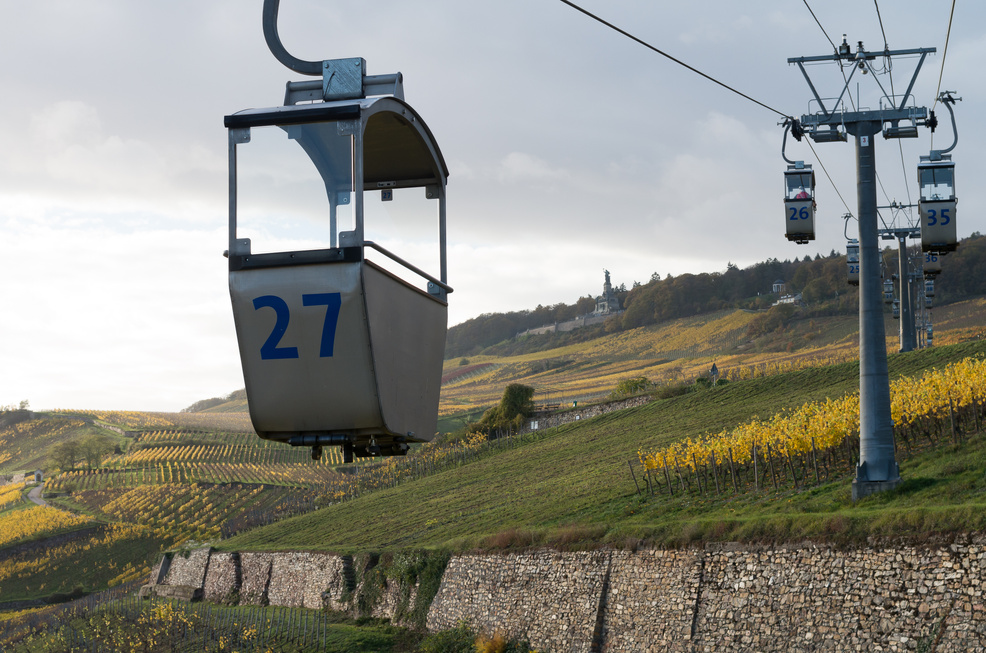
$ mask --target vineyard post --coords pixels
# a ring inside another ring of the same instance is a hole
[[[738,493],[738,489],[733,459],[731,448],[728,448],[728,452],[732,482],[734,487],[734,493]]]
[[[814,437],[811,438],[812,452],[812,459],[815,477],[816,481],[816,486],[820,484],[817,459],[817,453],[815,441]]]
[[[767,452],[766,457],[769,464],[769,468],[773,484],[775,492],[778,488],[774,467],[773,455],[771,447],[769,441],[767,444]]]
[[[705,492],[702,486],[701,479],[699,475],[697,460],[695,453],[693,452],[692,456],[693,460],[693,468],[698,488],[700,494],[704,494]]]
[[[628,459],[628,466],[630,470],[632,478],[634,482],[636,489],[637,494],[640,495],[640,489],[635,476],[632,465],[632,461]]]
[[[755,490],[758,491],[760,490],[759,483],[758,460],[756,443],[754,442],[752,445],[752,456],[754,467],[754,472]]]
[[[949,395],[949,407],[950,425],[952,440],[954,444],[959,444],[960,440],[957,434],[955,423],[955,414],[953,401],[951,395]]]
[[[683,494],[685,491],[685,480],[681,472],[680,467],[678,463],[677,457],[676,455],[674,460],[676,469],[678,474],[679,481]]]
[[[667,465],[666,457],[662,453],[663,467],[669,491],[669,494],[672,498],[674,495],[673,486],[671,482],[670,476]]]
[[[717,465],[715,456],[715,452],[710,452],[710,464],[712,468],[714,480],[716,488],[717,495],[721,494],[717,470]]]
[[[799,484],[795,468],[794,469],[792,457],[788,448],[785,446],[785,456],[792,474],[793,482],[796,490],[799,488]]]
[[[975,420],[975,426],[977,433],[980,429],[980,418],[979,407],[977,397],[973,393],[972,399],[972,403]]]

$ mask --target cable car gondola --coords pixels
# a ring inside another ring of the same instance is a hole
[[[919,209],[921,224],[922,251],[943,254],[957,249],[957,236],[955,219],[957,201],[954,190],[954,164],[949,155],[933,152],[927,156],[921,156],[918,168],[918,178],[920,190]]]
[[[860,277],[859,246],[859,239],[850,239],[847,244],[847,280],[849,285],[859,286]]]
[[[276,34],[277,0],[264,0],[264,33],[274,57],[299,74],[322,75],[321,81],[289,82],[284,106],[241,111],[225,117],[229,143],[229,288],[251,419],[259,437],[312,448],[312,458],[320,458],[323,446],[341,445],[346,463],[359,456],[404,455],[410,443],[430,441],[435,434],[447,321],[446,235],[446,165],[433,135],[415,110],[403,100],[402,75],[367,76],[363,58],[305,62],[285,53]],[[420,212],[431,213],[430,224],[436,226],[438,272],[430,273],[368,238],[365,216],[374,197],[380,198],[373,208],[396,232]],[[319,228],[317,243],[264,236],[290,222],[308,230]],[[309,174],[314,192],[305,197],[298,178]],[[260,225],[245,238],[243,232],[252,222]],[[290,189],[274,199],[277,188]]]
[[[924,252],[924,256],[922,268],[923,273],[926,279],[932,279],[942,271],[942,266],[941,255],[936,252]]]
[[[786,229],[786,238],[800,244],[804,244],[815,239],[814,221],[815,209],[814,193],[815,189],[815,178],[810,164],[806,164],[802,161],[797,161],[787,167],[785,174],[785,196],[784,200]]]
[[[919,211],[921,222],[922,251],[945,254],[956,249],[958,245],[956,231],[956,207],[957,201],[954,182],[954,165],[949,154],[957,144],[958,139],[956,123],[952,107],[958,99],[952,91],[944,91],[939,94],[939,99],[949,112],[952,124],[954,140],[948,148],[941,150],[933,150],[926,156],[921,155],[918,167],[918,179],[920,191],[919,202]],[[932,115],[932,130],[937,122]]]
[[[884,302],[887,304],[891,304],[894,300],[894,284],[892,279],[888,278],[883,281],[883,292]]]
[[[925,281],[925,296],[931,298],[935,296],[935,284],[934,280],[929,279]]]

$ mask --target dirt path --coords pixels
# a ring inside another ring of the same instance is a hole
[[[40,506],[44,506],[48,505],[41,497],[44,485],[38,485],[31,490],[28,494],[28,497],[31,501]]]

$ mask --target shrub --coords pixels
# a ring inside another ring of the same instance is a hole
[[[616,389],[611,394],[611,398],[617,399],[618,398],[631,396],[645,392],[651,388],[653,384],[645,377],[635,377],[621,380],[617,385]]]
[[[466,622],[460,622],[455,628],[443,631],[427,636],[422,642],[419,648],[419,653],[475,653],[474,644],[476,636],[471,627]]]

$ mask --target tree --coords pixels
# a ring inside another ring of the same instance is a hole
[[[67,471],[75,468],[75,464],[79,457],[79,442],[74,440],[60,442],[54,445],[50,448],[48,454],[51,464],[60,471]]]
[[[534,388],[521,384],[516,383],[508,385],[505,389],[499,405],[487,410],[479,422],[471,426],[471,428],[488,433],[498,429],[519,429],[525,419],[534,412]]]
[[[617,385],[616,389],[610,395],[613,399],[632,396],[646,391],[653,386],[647,377],[636,377],[621,380]]]
[[[98,467],[105,456],[113,451],[114,447],[114,443],[112,439],[106,436],[98,435],[90,435],[81,441],[78,448],[79,454],[85,462],[87,469],[91,470]]]

